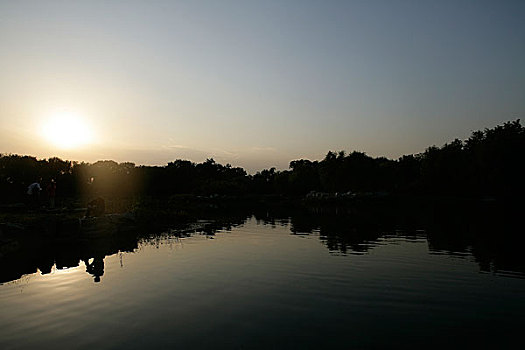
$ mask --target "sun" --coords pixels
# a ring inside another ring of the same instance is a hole
[[[72,149],[87,145],[92,142],[93,138],[92,132],[88,125],[80,115],[76,113],[67,111],[61,111],[51,115],[49,119],[44,122],[42,129],[42,135],[45,139],[58,148],[67,149]]]

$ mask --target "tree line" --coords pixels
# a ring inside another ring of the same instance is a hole
[[[32,182],[41,181],[43,189],[53,178],[57,184],[57,196],[74,197],[83,195],[124,197],[149,195],[154,196],[167,196],[178,194],[213,195],[275,194],[284,195],[304,195],[311,192],[346,193],[380,192],[400,194],[425,195],[515,197],[523,195],[525,187],[524,180],[525,130],[519,119],[492,128],[474,132],[465,140],[457,139],[440,147],[432,146],[421,153],[402,156],[396,160],[379,157],[372,157],[363,152],[329,151],[323,159],[318,161],[303,159],[291,161],[288,170],[265,169],[253,175],[248,174],[243,168],[219,164],[211,158],[201,163],[178,159],[163,166],[145,166],[127,162],[119,163],[109,160],[92,163],[69,161],[54,157],[47,159],[11,154],[0,154],[0,192],[3,202],[19,200]]]

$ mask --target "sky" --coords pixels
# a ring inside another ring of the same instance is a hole
[[[429,146],[469,137],[471,132],[525,117],[525,1],[424,1],[294,1],[290,0],[238,1],[0,1],[0,152],[92,162],[103,158],[159,166],[178,158],[200,162],[212,156],[216,161],[243,167],[251,172],[271,167],[285,170],[292,159],[322,159],[329,150],[363,151],[370,155],[396,159],[402,155],[422,152]]]

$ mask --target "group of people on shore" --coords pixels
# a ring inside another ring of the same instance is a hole
[[[41,208],[41,197],[42,187],[41,185],[42,179],[38,179],[40,180],[36,181],[29,185],[27,189],[28,201],[29,206],[33,208]],[[54,209],[55,207],[56,188],[57,188],[55,179],[51,179],[46,188],[46,198],[48,201],[48,209]]]
[[[32,209],[37,209],[42,207],[41,193],[43,189],[41,185],[42,180],[41,178],[30,184],[27,189],[27,206]],[[86,217],[99,216],[103,215],[105,212],[105,201],[101,196],[97,196],[87,203]],[[55,201],[57,186],[55,179],[51,179],[45,188],[45,198],[48,202],[47,209],[55,209]],[[89,184],[93,185],[93,178],[91,178]]]

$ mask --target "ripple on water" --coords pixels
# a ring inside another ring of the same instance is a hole
[[[352,345],[359,347],[388,346],[393,339],[408,339],[419,345],[417,339],[434,339],[437,345],[444,341],[435,334],[449,334],[455,338],[458,329],[467,329],[466,335],[491,330],[478,339],[489,340],[491,332],[503,332],[512,337],[518,324],[524,324],[525,306],[525,280],[504,277],[512,272],[500,271],[498,275],[482,273],[469,250],[458,255],[431,251],[425,237],[407,237],[400,233],[389,235],[358,245],[360,255],[333,255],[327,248],[319,231],[304,236],[291,234],[289,225],[259,225],[251,219],[244,225],[215,235],[213,240],[200,236],[182,238],[169,236],[142,241],[134,252],[114,254],[104,258],[104,272],[99,283],[95,283],[82,261],[79,266],[45,275],[33,274],[0,286],[1,315],[0,320],[0,347],[42,348],[54,346],[84,348],[123,348],[147,346],[211,347],[222,348],[250,347],[313,348]]]

